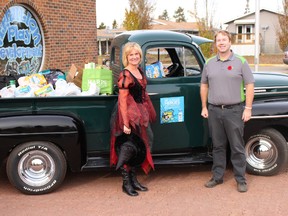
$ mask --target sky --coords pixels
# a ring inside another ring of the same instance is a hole
[[[118,26],[122,24],[125,16],[125,8],[129,9],[129,0],[96,0],[96,5],[97,27],[103,22],[107,27],[111,28],[114,20],[116,20]],[[213,9],[212,12],[214,19],[214,26],[219,27],[224,23],[241,16],[244,15],[245,10],[247,1],[245,0],[207,0],[213,4],[209,9]],[[171,21],[173,21],[173,16],[176,10],[180,7],[184,8],[184,13],[186,18],[189,22],[193,21],[189,11],[193,11],[194,7],[194,0],[149,0],[150,4],[154,4],[155,10],[152,17],[156,19],[161,15],[166,8]],[[259,7],[277,12],[281,12],[283,7],[282,6],[282,0],[259,0]],[[250,13],[255,11],[256,0],[249,0]],[[205,8],[204,5],[201,7],[201,2],[204,2],[204,0],[198,0],[199,8]],[[198,14],[204,16],[204,11],[199,10]]]

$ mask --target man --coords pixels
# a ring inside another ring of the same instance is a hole
[[[244,122],[246,122],[251,118],[252,106],[254,95],[254,78],[251,70],[246,60],[242,57],[235,54],[231,49],[231,36],[229,32],[222,30],[217,32],[214,39],[217,50],[217,55],[207,60],[203,70],[201,82],[200,93],[202,104],[202,110],[201,114],[204,118],[208,118],[209,128],[211,133],[213,145],[213,155],[212,178],[204,186],[211,188],[223,183],[223,178],[226,167],[226,154],[227,144],[230,144],[231,154],[231,160],[233,167],[234,176],[237,183],[237,190],[240,192],[247,192],[247,184],[245,175],[246,167],[246,162],[243,136],[244,128]],[[244,93],[244,84],[246,89],[246,99]]]

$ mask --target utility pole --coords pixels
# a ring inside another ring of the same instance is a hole
[[[255,0],[255,55],[254,59],[255,67],[255,72],[258,72],[259,60],[259,45],[260,37],[259,32],[260,32],[259,28],[260,24],[259,4],[260,4],[259,0]]]

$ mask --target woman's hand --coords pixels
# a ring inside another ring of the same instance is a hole
[[[129,128],[124,125],[123,132],[126,134],[130,134],[131,132],[131,128]]]

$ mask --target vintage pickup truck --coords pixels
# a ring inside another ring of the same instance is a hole
[[[2,98],[0,109],[0,161],[5,165],[9,180],[17,189],[26,194],[44,194],[52,191],[59,187],[65,178],[67,169],[76,172],[105,168],[109,168],[110,132],[110,116],[117,99],[117,88],[115,94],[103,96],[82,96],[34,98]],[[158,116],[157,120],[152,127],[154,134],[154,143],[152,147],[152,153],[156,168],[161,166],[201,164],[212,162],[212,145],[206,120],[201,117],[201,106],[199,92],[201,73],[205,60],[198,45],[211,40],[186,34],[169,31],[161,31],[143,30],[126,32],[116,36],[111,45],[110,67],[116,80],[120,71],[123,67],[121,63],[122,45],[129,41],[135,41],[141,45],[143,52],[143,61],[141,65],[147,75],[148,81],[147,88]],[[255,96],[252,118],[245,126],[245,135],[247,163],[247,172],[257,175],[275,175],[287,166],[288,114],[288,76],[284,74],[268,73],[254,73],[255,79]]]

